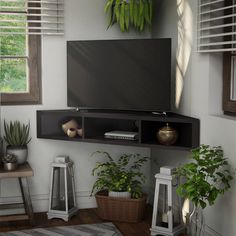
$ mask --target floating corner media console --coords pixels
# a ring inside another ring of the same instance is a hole
[[[143,112],[122,112],[116,111],[112,112],[98,111],[92,111],[82,112],[74,110],[37,110],[37,138],[72,141],[96,143],[111,144],[135,146],[152,147],[156,147],[172,149],[188,150],[199,146],[200,130],[200,123],[199,119],[171,113],[166,116],[159,116],[151,113]],[[167,124],[178,132],[178,138],[174,144],[170,145],[164,145],[159,142],[157,136],[158,131],[167,125]],[[72,138],[67,135],[62,128],[62,124],[71,120],[75,121],[78,127],[73,127],[72,131],[76,133]]]

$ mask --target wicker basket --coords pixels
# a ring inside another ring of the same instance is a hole
[[[119,198],[111,197],[107,196],[107,192],[103,191],[100,191],[95,195],[98,207],[98,214],[100,218],[113,221],[134,222],[138,222],[142,220],[145,212],[147,195],[144,194],[142,198],[137,199]]]

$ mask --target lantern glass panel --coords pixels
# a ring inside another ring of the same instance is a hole
[[[177,194],[176,190],[178,185],[177,186],[178,181],[176,179],[172,182],[177,182],[175,183],[177,184],[173,183],[172,186],[172,202],[173,206],[172,204],[173,218],[173,226],[175,227],[181,224],[182,221],[181,216],[181,205],[182,207],[181,199]]]
[[[167,190],[168,191],[167,185],[161,184],[159,186],[159,190],[157,214],[156,219],[157,219],[156,223],[156,227],[157,226],[168,228],[168,202],[167,200],[168,194]]]
[[[72,183],[73,172],[72,168],[68,168],[67,176],[67,180],[68,194],[68,210],[72,209],[75,205],[73,191],[73,181]]]
[[[53,170],[53,180],[52,191],[51,208],[52,210],[65,211],[66,211],[65,192],[65,176],[64,169],[59,167],[54,167]]]

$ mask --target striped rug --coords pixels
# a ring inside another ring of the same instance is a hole
[[[100,224],[86,224],[82,225],[64,226],[57,227],[43,228],[37,228],[25,230],[17,231],[12,231],[4,233],[0,233],[0,236],[53,236],[104,236],[122,236],[122,235],[113,223],[102,223]]]

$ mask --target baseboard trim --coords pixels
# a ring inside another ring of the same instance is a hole
[[[217,232],[209,226],[207,225],[205,225],[205,232],[206,236],[223,236],[223,235]]]
[[[96,203],[95,199],[94,197],[90,197],[90,191],[78,191],[77,193],[76,191],[76,196],[77,204],[79,209],[93,208],[97,206]],[[49,198],[49,194],[37,194],[35,195],[31,195],[32,204],[33,206],[34,212],[47,212],[48,210]],[[12,197],[1,197],[0,200],[0,204],[8,204],[22,202],[22,200],[21,196],[16,196]],[[17,210],[4,210],[4,214],[12,214],[13,211],[16,215],[19,211],[20,214],[22,211],[21,209],[17,209]]]

